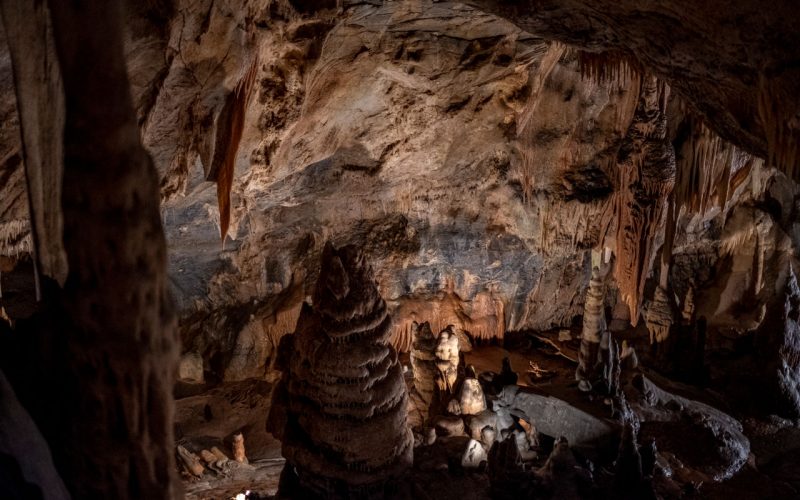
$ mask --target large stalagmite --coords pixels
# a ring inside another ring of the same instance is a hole
[[[313,298],[313,306],[303,305],[285,373],[273,404],[270,430],[282,440],[282,452],[287,461],[281,488],[281,495],[321,495],[327,498],[350,498],[354,495],[375,494],[380,496],[412,463],[413,437],[407,425],[407,394],[396,352],[388,342],[390,320],[385,303],[378,293],[372,270],[359,250],[350,245],[337,250],[328,243],[322,253],[320,275]],[[291,470],[297,473],[290,483]],[[275,417],[285,410],[285,418]],[[281,393],[286,400],[280,401]]]
[[[600,342],[604,331],[606,327],[604,311],[604,293],[605,285],[604,280],[605,276],[599,267],[594,267],[586,294],[582,333],[579,356],[579,365],[576,371],[576,378],[579,382],[580,390],[591,390],[591,379],[596,365]]]

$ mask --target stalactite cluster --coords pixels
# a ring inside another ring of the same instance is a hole
[[[452,289],[452,285],[448,285],[448,289],[434,298],[404,300],[394,312],[395,319],[391,332],[391,344],[400,352],[408,352],[411,348],[413,340],[414,324],[418,322],[427,322],[435,336],[452,325],[462,349],[466,348],[470,343],[467,333],[472,339],[489,340],[493,339],[500,340],[504,339],[506,324],[504,300],[493,290],[480,291],[471,302],[463,301]]]
[[[683,145],[682,150],[678,156],[674,197],[676,208],[684,207],[694,213],[705,213],[713,204],[723,205],[727,202],[730,184],[732,161],[736,151],[733,145],[724,141],[706,126],[703,121],[694,115],[688,117],[690,129],[689,136]]]
[[[631,140],[619,153],[619,191],[615,193],[616,219],[616,264],[614,273],[623,301],[628,305],[631,315],[631,321],[634,325],[638,322],[639,308],[643,295],[645,279],[652,261],[654,243],[664,211],[667,199],[674,186],[675,165],[674,152],[666,136],[666,104],[670,89],[662,82],[650,76],[642,85],[642,95],[629,134]]]
[[[609,85],[621,87],[629,82],[641,79],[642,71],[638,62],[632,56],[619,51],[591,52],[583,50],[576,50],[581,76],[585,79],[589,79],[600,85]]]
[[[33,251],[32,238],[30,231],[30,224],[28,220],[20,219],[16,219],[0,223],[0,255],[15,257],[26,254],[30,254]]]

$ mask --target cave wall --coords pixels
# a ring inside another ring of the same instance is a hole
[[[232,380],[268,374],[278,337],[292,330],[311,283],[322,242],[361,245],[374,265],[380,289],[395,314],[394,339],[406,345],[412,320],[426,320],[443,327],[452,322],[480,337],[501,337],[506,331],[570,326],[582,312],[593,249],[613,249],[619,268],[606,299],[620,325],[631,321],[630,309],[645,309],[659,275],[668,190],[682,153],[680,127],[689,113],[711,114],[741,95],[741,86],[756,77],[733,75],[728,66],[700,76],[652,62],[657,55],[639,52],[645,41],[633,39],[631,64],[615,78],[591,78],[577,48],[600,52],[626,44],[617,22],[586,40],[562,35],[577,24],[571,16],[546,21],[530,13],[515,15],[499,2],[483,2],[479,7],[509,20],[450,2],[344,2],[341,7],[278,1],[268,3],[207,0],[126,4],[125,56],[141,138],[160,175],[163,222],[168,242],[169,283],[177,303],[184,352],[200,354],[208,377]],[[719,115],[714,131],[745,146],[731,161],[737,185],[726,199],[704,213],[680,214],[669,272],[675,301],[679,306],[689,286],[696,288],[696,310],[713,324],[742,331],[758,326],[760,312],[796,254],[795,187],[744,150],[762,154],[768,149],[758,127]],[[230,227],[223,244],[214,166],[218,138],[226,126],[224,108],[254,63],[256,70],[233,166]],[[736,81],[712,90],[706,84],[710,76]],[[770,48],[765,41],[751,50],[748,61]],[[623,280],[624,269],[642,267]],[[638,288],[644,296],[632,299],[629,291]],[[780,53],[769,58],[775,66],[782,60]],[[620,19],[640,11],[628,9]]]
[[[507,21],[459,4],[402,2],[356,4],[344,11],[301,12],[288,3],[234,10],[228,2],[207,2],[202,9],[177,7],[167,39],[168,68],[151,71],[157,84],[140,84],[152,93],[143,127],[144,140],[162,176],[163,215],[169,242],[170,279],[179,305],[184,350],[201,354],[208,375],[232,380],[267,374],[279,336],[293,330],[324,240],[362,245],[375,265],[380,288],[395,313],[395,341],[407,345],[411,320],[427,320],[443,327],[452,322],[478,336],[502,336],[505,331],[569,326],[582,311],[583,293],[588,281],[592,248],[608,248],[629,258],[620,268],[643,266],[619,286],[620,271],[607,301],[624,323],[631,320],[630,308],[643,307],[660,270],[655,263],[662,241],[678,125],[687,113],[680,93],[644,89],[647,77],[631,68],[617,79],[587,79],[576,52],[527,33]],[[680,304],[690,281],[698,289],[697,310],[714,324],[737,327],[745,316],[756,316],[769,297],[724,293],[720,307],[719,290],[736,289],[754,273],[752,266],[736,272],[732,260],[746,261],[741,247],[727,249],[717,241],[724,227],[732,235],[755,219],[728,220],[759,196],[776,173],[760,165],[736,170],[745,178],[723,208],[681,217],[674,251],[675,303]],[[230,197],[232,208],[229,235],[221,245],[217,190],[207,181],[223,103],[253,59],[259,61],[254,95],[248,104]],[[780,276],[795,244],[783,237],[792,230],[793,194],[785,194],[782,220],[763,219],[774,231],[761,240],[782,250],[761,266]],[[128,45],[129,62],[146,61],[141,39]],[[644,304],[622,292],[639,287]],[[640,190],[642,174],[652,186],[649,195]],[[759,161],[741,151],[739,163]]]

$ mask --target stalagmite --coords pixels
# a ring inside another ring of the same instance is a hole
[[[293,340],[293,348],[281,384],[286,392],[277,391],[269,421],[270,431],[282,441],[282,452],[287,461],[279,493],[293,498],[318,495],[328,498],[378,494],[406,471],[412,462],[413,436],[407,424],[407,395],[397,354],[388,343],[390,320],[385,303],[378,293],[372,270],[361,252],[352,246],[335,249],[329,242],[322,252],[320,273],[313,299],[313,306],[304,305]],[[286,408],[285,417],[281,417],[281,407]]]
[[[606,328],[604,312],[604,278],[599,267],[595,266],[592,271],[592,276],[586,294],[584,306],[583,326],[579,357],[579,363],[576,373],[576,378],[579,382],[580,389],[584,391],[591,390],[591,381],[598,355],[599,345],[603,332]]]
[[[611,333],[606,330],[603,334],[599,356],[599,362],[602,368],[602,382],[608,395],[616,395],[619,390],[620,377],[621,369],[619,344],[613,339]]]
[[[462,415],[477,415],[486,409],[486,400],[482,389],[478,380],[474,378],[466,378],[462,385],[459,400]]]
[[[672,305],[668,295],[664,288],[659,285],[656,289],[652,300],[646,312],[645,317],[646,326],[650,334],[650,344],[660,343],[666,340],[673,322]]]
[[[240,463],[247,464],[249,462],[246,456],[245,450],[244,439],[242,432],[233,435],[233,452],[234,460]]]
[[[457,337],[452,332],[449,328],[440,332],[435,353],[437,359],[436,364],[438,371],[436,379],[437,387],[441,394],[453,394],[458,375],[459,355],[459,346]]]
[[[410,357],[414,385],[410,400],[414,410],[419,415],[418,422],[412,422],[412,426],[421,426],[428,417],[431,406],[434,401],[436,385],[435,381],[438,371],[436,364],[436,354],[437,341],[432,334],[429,324],[427,322],[420,324],[414,323],[414,341],[411,348]]]

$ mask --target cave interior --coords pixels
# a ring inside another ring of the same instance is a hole
[[[0,0],[0,498],[7,499],[647,499],[800,499],[800,204],[800,5],[790,0],[541,0]]]

